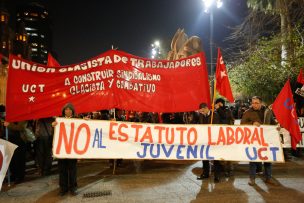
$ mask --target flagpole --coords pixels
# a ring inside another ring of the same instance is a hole
[[[116,171],[117,159],[114,159],[113,162],[113,169],[112,174],[115,175]],[[116,113],[115,108],[111,109],[114,110],[114,115],[113,113],[114,117],[115,122],[116,120]],[[116,50],[114,48],[114,45],[112,45],[111,48],[112,50]]]
[[[8,185],[10,188],[10,182],[11,184],[10,177],[10,168],[9,166],[7,171],[8,181]],[[5,129],[6,137],[7,142],[8,140],[8,130],[6,125]]]
[[[212,109],[211,120],[211,124],[213,123],[214,111],[215,94],[216,86],[216,74],[218,61],[218,57],[217,60],[215,72],[213,79],[213,83],[212,94]],[[212,72],[212,69],[211,70]]]
[[[212,108],[211,121],[211,125],[213,123],[214,111],[215,96],[216,87],[215,89],[216,85],[216,82],[215,77],[213,81],[214,85],[213,91],[212,104]]]

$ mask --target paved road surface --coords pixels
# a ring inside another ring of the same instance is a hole
[[[277,186],[272,186],[266,185],[263,181],[261,176],[257,178],[257,186],[253,187],[248,185],[248,164],[244,163],[235,165],[234,176],[228,178],[222,177],[220,183],[214,183],[212,175],[209,179],[201,181],[195,179],[201,172],[201,162],[185,161],[125,160],[122,167],[117,168],[115,176],[113,175],[107,160],[82,160],[78,162],[78,176],[79,194],[76,196],[67,195],[63,197],[58,197],[58,175],[55,167],[52,175],[47,177],[39,177],[36,170],[28,171],[25,182],[20,184],[9,187],[5,183],[0,194],[0,203],[21,202],[39,202],[43,203],[50,202],[122,202],[126,203],[133,202],[175,202],[272,202],[304,202],[304,159],[294,158],[283,164],[274,164],[273,169],[274,177],[278,184]]]

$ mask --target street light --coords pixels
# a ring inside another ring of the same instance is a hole
[[[160,53],[161,55],[161,50],[160,43],[158,40],[156,41],[152,44],[151,45],[152,49],[151,51],[151,55],[152,59],[159,58]]]
[[[210,13],[210,76],[213,77],[213,7],[215,7],[214,2],[216,1],[216,8],[218,8],[222,7],[223,3],[222,0],[206,0],[202,0],[204,4],[204,12],[209,13]],[[213,84],[212,87],[211,95],[213,96]]]

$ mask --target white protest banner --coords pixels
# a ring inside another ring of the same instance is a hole
[[[283,149],[284,148],[291,148],[291,138],[290,134],[285,128],[281,128],[279,134],[280,132],[280,137]],[[297,145],[297,147],[304,148],[304,117],[299,117],[298,120],[300,128],[300,130],[302,134],[302,141],[300,141]],[[234,125],[240,125],[240,119],[235,119]]]
[[[5,177],[7,170],[15,149],[17,148],[17,145],[11,143],[5,140],[1,139],[0,140],[0,189],[1,191],[3,181]]]
[[[55,130],[53,144],[53,153],[56,158],[77,158],[114,159],[118,158],[129,159],[160,159],[183,160],[215,160],[248,161],[284,162],[283,153],[278,132],[275,126],[261,126],[261,127],[241,125],[242,126],[216,125],[193,125],[155,124],[92,120],[91,120],[56,118],[57,124]]]

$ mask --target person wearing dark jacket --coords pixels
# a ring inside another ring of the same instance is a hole
[[[215,108],[217,113],[218,113],[220,121],[220,124],[230,125],[234,125],[234,118],[232,112],[225,104],[225,100],[222,98],[217,98],[215,102]],[[232,176],[233,169],[233,165],[231,161],[226,161],[222,162],[223,166],[224,166],[225,174],[226,177],[230,177],[231,174]]]
[[[215,108],[217,113],[218,113],[220,120],[220,122],[221,124],[234,125],[234,118],[232,113],[230,109],[226,106],[225,105],[225,100],[222,98],[217,98],[215,102]]]
[[[199,106],[199,124],[211,124],[211,117],[212,117],[211,113],[212,113],[210,109],[208,107],[206,103],[201,103]],[[209,160],[203,160],[203,173],[196,179],[200,180],[209,178],[210,168]],[[216,183],[220,181],[220,177],[221,167],[220,162],[217,160],[215,160],[214,163],[214,182]],[[212,122],[212,124],[220,124],[220,120],[218,115],[217,112],[214,112]]]
[[[64,196],[69,190],[72,196],[78,195],[77,194],[77,159],[58,159],[59,177],[59,184],[60,188],[59,195]],[[62,112],[62,117],[69,118],[76,118],[74,106],[70,103],[68,103],[63,107]],[[57,122],[53,122],[52,125],[53,127],[57,125]]]
[[[259,126],[263,124],[276,125],[277,123],[275,122],[272,110],[262,105],[262,100],[259,96],[255,96],[253,97],[252,98],[252,106],[246,111],[245,111],[241,121],[241,124],[243,124]],[[255,186],[255,180],[257,169],[258,166],[261,165],[261,162],[249,162],[250,178],[249,182],[247,183],[251,186]],[[271,163],[265,161],[264,166],[265,183],[274,185],[276,184],[272,179],[272,167]]]
[[[54,119],[51,117],[47,118],[42,118],[37,121],[36,126],[35,133],[37,140],[36,139],[37,146],[36,144],[37,153],[36,153],[38,161],[40,173],[41,176],[45,176],[50,175],[51,171],[52,163],[53,160],[52,155],[52,149],[53,133],[53,129],[51,124],[54,122]]]
[[[24,130],[27,125],[27,121],[17,122],[8,122],[4,121],[4,126],[7,127],[8,131],[8,141],[18,146],[14,152],[13,156],[11,160],[9,168],[10,168],[12,175],[12,179],[15,183],[16,184],[23,182],[25,176],[26,156],[26,144],[25,139],[23,134]]]

